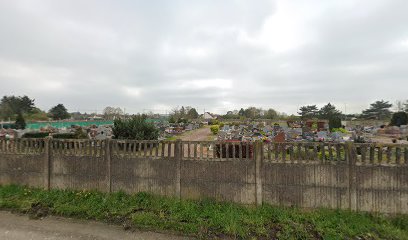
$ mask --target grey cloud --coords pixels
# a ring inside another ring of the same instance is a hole
[[[288,113],[295,113],[299,105],[334,103],[341,109],[347,104],[348,111],[359,111],[372,101],[381,98],[392,101],[406,98],[408,49],[407,4],[405,0],[345,1],[302,0],[282,1],[250,1],[242,0],[220,1],[189,1],[185,0],[167,1],[58,1],[45,0],[34,3],[30,1],[4,1],[0,3],[0,74],[1,94],[26,94],[33,97],[41,108],[48,109],[56,103],[63,103],[72,111],[86,111],[101,110],[108,105],[125,107],[131,112],[188,105],[217,112],[253,105],[265,108],[272,107]],[[298,41],[300,45],[286,50],[276,51],[280,47],[271,45],[275,38],[289,36],[293,32],[297,37],[286,42]],[[269,19],[277,22],[278,29],[269,29]],[[187,82],[200,83],[204,86],[198,86]],[[206,79],[212,84],[202,84]],[[275,21],[275,16],[284,17]],[[217,86],[217,81],[225,86]],[[407,41],[406,45],[398,44]]]

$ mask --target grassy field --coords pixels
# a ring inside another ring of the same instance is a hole
[[[257,208],[228,203],[221,203],[210,200],[194,201],[180,200],[141,193],[130,195],[121,192],[109,194],[92,191],[55,190],[47,191],[39,189],[16,186],[0,186],[0,209],[15,211],[28,214],[35,219],[49,215],[54,215],[96,220],[123,225],[126,230],[134,228],[161,231],[169,231],[205,239],[213,238],[242,239],[408,239],[408,216],[399,216],[387,217],[382,215],[335,210],[320,209],[316,210],[304,210],[293,208],[274,207],[266,205]]]

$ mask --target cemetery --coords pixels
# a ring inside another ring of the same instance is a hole
[[[330,130],[328,121],[321,120],[317,121],[309,120],[305,122],[299,121],[296,122],[292,121],[282,121],[271,123],[264,122],[240,123],[235,122],[222,124],[217,135],[217,140],[224,141],[232,140],[236,141],[253,142],[257,140],[261,140],[265,142],[332,142],[339,143],[349,141],[363,141],[367,143],[374,143],[378,142],[387,143],[407,143],[408,129],[407,125],[396,126],[376,125],[371,125],[363,126],[358,124],[353,126]]]

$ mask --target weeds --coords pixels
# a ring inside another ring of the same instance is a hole
[[[338,210],[319,209],[311,211],[307,211],[295,208],[274,207],[266,204],[259,207],[252,207],[229,203],[221,203],[206,199],[201,201],[183,200],[140,193],[131,195],[121,192],[108,194],[94,191],[51,190],[47,191],[38,189],[12,185],[10,186],[0,186],[0,209],[6,209],[26,213],[35,218],[41,218],[48,214],[97,220],[122,225],[125,229],[134,228],[156,230],[167,230],[201,238],[264,239],[408,239],[408,216],[404,215],[389,217],[377,214],[360,213]]]

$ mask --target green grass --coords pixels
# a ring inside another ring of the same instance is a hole
[[[166,141],[174,141],[178,139],[178,137],[176,136],[170,136],[166,138]]]
[[[124,225],[127,228],[134,228],[156,230],[167,230],[205,239],[212,238],[261,239],[408,239],[408,215],[389,217],[377,214],[359,213],[346,211],[322,209],[314,210],[304,210],[293,208],[274,207],[269,205],[265,205],[258,207],[249,207],[236,204],[215,202],[211,200],[193,201],[161,197],[145,193],[130,195],[120,192],[110,194],[93,191],[54,190],[48,191],[32,188],[10,185],[12,186],[0,186],[0,209],[6,209],[26,213],[34,217],[41,217],[48,214],[96,220]]]

